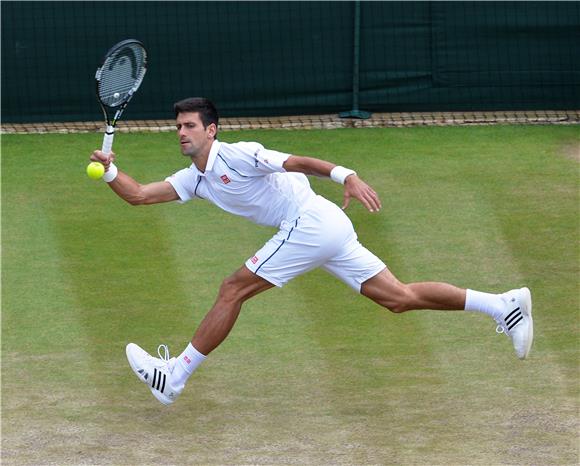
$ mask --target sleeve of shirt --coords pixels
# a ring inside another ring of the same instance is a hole
[[[283,167],[284,162],[289,158],[291,154],[281,152],[267,149],[260,145],[254,155],[258,166],[258,170],[263,170],[267,172],[284,172],[286,171]]]
[[[232,159],[232,163],[237,170],[246,176],[260,176],[276,172],[283,172],[287,171],[283,167],[284,162],[289,158],[291,154],[276,151],[267,149],[259,143],[251,142],[240,142],[235,145],[237,150],[235,155]]]
[[[199,177],[189,168],[185,168],[164,179],[171,184],[177,193],[180,199],[176,202],[183,203],[197,197],[196,192]]]

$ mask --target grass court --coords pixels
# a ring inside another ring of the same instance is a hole
[[[536,339],[528,360],[518,361],[507,337],[496,334],[493,320],[481,314],[418,311],[401,315],[390,314],[321,270],[300,277],[281,289],[273,289],[247,302],[231,335],[194,374],[176,404],[164,408],[134,376],[125,358],[125,344],[135,341],[154,355],[158,344],[167,343],[174,356],[182,351],[213,301],[222,279],[243,264],[275,231],[249,223],[204,202],[133,207],[118,199],[103,182],[90,181],[84,173],[90,151],[101,146],[101,134],[2,136],[2,455],[4,464],[131,464],[578,464],[580,257],[580,132],[577,126],[480,126],[289,131],[279,130],[220,132],[223,141],[255,140],[272,149],[326,159],[353,168],[380,194],[384,209],[372,215],[355,201],[348,210],[362,243],[382,258],[402,281],[438,280],[493,293],[527,285],[532,290]],[[161,180],[189,163],[181,156],[175,134],[117,134],[118,166],[142,182]],[[328,180],[310,179],[315,191],[338,203],[342,202],[342,187]]]

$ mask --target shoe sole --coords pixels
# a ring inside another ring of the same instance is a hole
[[[528,330],[527,345],[525,353],[520,359],[525,359],[528,355],[532,346],[534,333],[533,329],[532,306],[531,291],[526,287],[521,289],[523,296],[522,304],[523,308],[523,313],[529,318]]]

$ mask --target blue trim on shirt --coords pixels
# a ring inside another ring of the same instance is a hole
[[[241,176],[245,178],[248,176],[244,175],[243,175],[239,172],[230,166],[229,165],[220,153],[217,154],[217,155],[226,165],[229,169]]]
[[[197,183],[195,188],[194,191],[194,196],[196,196],[202,199],[204,199],[204,198],[197,194],[197,191],[198,187],[202,180],[202,177],[200,176]]]

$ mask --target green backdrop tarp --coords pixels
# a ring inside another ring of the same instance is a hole
[[[143,41],[150,53],[149,70],[141,88],[124,117],[131,119],[172,118],[172,102],[188,96],[207,96],[216,102],[222,116],[257,116],[332,113],[350,109],[353,96],[354,2],[9,2],[2,2],[2,116],[3,122],[76,121],[100,119],[100,111],[94,96],[94,72],[103,54],[114,42],[131,37]],[[360,2],[359,107],[371,111],[460,111],[580,109],[580,2]]]

